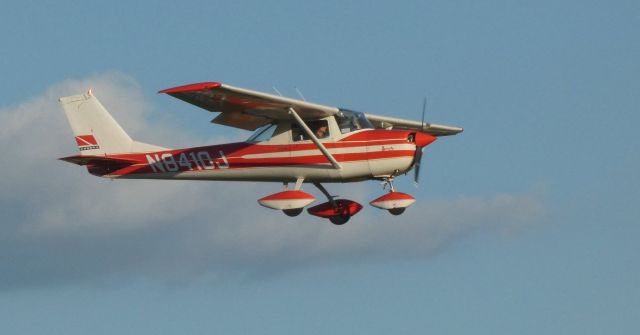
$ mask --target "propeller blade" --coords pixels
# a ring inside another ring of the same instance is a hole
[[[421,125],[421,130],[419,131],[423,131],[424,129],[425,122],[424,122],[426,110],[427,99],[428,98],[424,97],[423,104],[422,112]]]
[[[414,159],[415,160],[414,167],[414,181],[416,185],[418,184],[422,155],[422,148],[416,148],[416,151]]]

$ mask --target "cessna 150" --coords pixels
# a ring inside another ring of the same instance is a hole
[[[166,89],[159,92],[167,94],[209,111],[220,113],[211,122],[256,132],[244,142],[179,149],[169,149],[132,140],[107,111],[90,90],[85,94],[59,98],[72,128],[80,153],[61,160],[87,167],[89,173],[97,176],[116,179],[159,179],[282,182],[285,190],[257,200],[260,205],[282,211],[289,216],[296,216],[315,200],[314,196],[301,190],[303,183],[313,183],[329,200],[306,210],[311,214],[328,219],[335,224],[343,224],[362,209],[362,205],[352,200],[338,199],[327,191],[321,183],[354,182],[373,179],[383,181],[389,191],[384,195],[371,201],[371,205],[399,215],[416,200],[411,195],[396,191],[393,184],[394,177],[414,169],[417,183],[423,148],[441,136],[453,135],[462,132],[462,128],[447,126],[364,113],[264,93],[215,82],[204,82]]]

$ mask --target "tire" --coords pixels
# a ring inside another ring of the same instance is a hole
[[[404,208],[393,208],[388,210],[391,214],[396,216],[401,214],[404,213],[404,212],[406,208],[402,207]]]
[[[349,221],[350,217],[349,215],[345,216],[340,216],[341,215],[337,216],[331,217],[328,219],[335,225],[342,225]]]
[[[284,214],[290,217],[294,217],[299,215],[303,210],[303,208],[296,208],[294,209],[286,209],[282,210]]]

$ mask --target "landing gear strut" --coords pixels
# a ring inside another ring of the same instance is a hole
[[[383,190],[386,190],[388,187],[390,192],[395,192],[395,189],[393,184],[394,178],[395,177],[392,176],[384,178],[383,185]]]
[[[314,182],[313,185],[321,191],[327,198],[330,203],[335,207],[336,205],[336,203],[334,199],[334,198],[338,196],[334,196],[330,195],[328,191],[320,183],[316,182]]]

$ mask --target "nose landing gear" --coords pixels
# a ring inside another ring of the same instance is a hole
[[[412,196],[408,194],[400,192],[395,191],[393,184],[393,177],[389,177],[384,179],[384,189],[389,188],[389,193],[382,196],[371,201],[370,204],[375,207],[382,209],[388,210],[392,215],[399,215],[405,212],[406,208],[414,203],[416,199]]]

